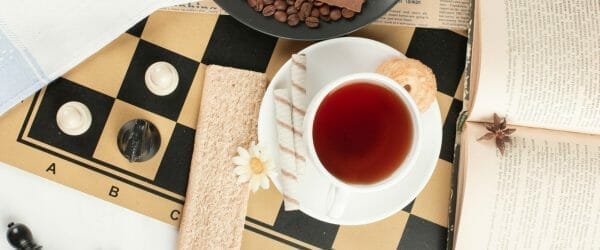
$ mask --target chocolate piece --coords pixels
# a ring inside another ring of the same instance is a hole
[[[355,12],[361,12],[363,3],[366,1],[364,0],[319,0],[322,2],[329,5],[336,6],[343,8],[346,8]]]

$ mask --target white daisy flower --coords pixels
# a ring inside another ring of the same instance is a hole
[[[257,146],[253,141],[248,150],[241,147],[237,147],[238,155],[232,158],[233,162],[236,166],[233,171],[238,177],[237,183],[244,183],[249,181],[249,185],[254,193],[258,190],[259,186],[264,189],[269,189],[269,178],[274,179],[277,175],[276,169],[270,156],[263,146],[259,144]]]

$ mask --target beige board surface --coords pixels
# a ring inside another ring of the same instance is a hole
[[[240,63],[234,66],[265,72],[270,79],[289,56],[312,43],[272,38],[256,32],[236,22],[229,16],[201,13],[159,11],[88,59],[39,93],[25,100],[0,118],[0,153],[0,161],[80,191],[177,227],[185,192],[185,181],[180,175],[185,172],[185,158],[191,155],[206,64]],[[299,212],[283,212],[281,195],[273,186],[250,196],[243,242],[243,249],[335,248],[346,249],[373,247],[392,247],[409,248],[423,244],[444,244],[451,170],[450,159],[441,157],[430,182],[411,205],[393,216],[382,221],[362,226],[338,226],[317,221]],[[354,35],[379,40],[409,55],[448,61],[446,57],[456,57],[460,52],[446,54],[447,48],[422,49],[423,43],[432,34],[460,42],[465,38],[456,32],[374,24],[358,31]],[[160,131],[162,144],[156,157],[145,163],[128,163],[116,149],[116,134],[124,122],[135,117],[151,120]],[[183,82],[176,91],[182,92],[170,99],[155,99],[151,96],[144,96],[144,89],[130,86],[145,83],[137,82],[146,64],[158,60],[172,60]],[[82,101],[90,107],[93,117],[92,128],[80,139],[66,136],[54,131],[52,108],[72,99]],[[456,78],[438,79],[438,99],[443,119],[455,119],[456,105],[460,103],[455,92],[461,79],[460,73]],[[240,36],[262,41],[261,45],[248,45]],[[425,61],[436,70],[436,64]]]

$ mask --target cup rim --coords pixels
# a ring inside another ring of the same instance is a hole
[[[420,112],[416,104],[408,92],[397,82],[385,76],[375,73],[355,73],[349,75],[343,76],[327,84],[318,91],[311,100],[306,110],[303,126],[304,136],[308,156],[307,160],[311,160],[318,170],[328,179],[330,183],[342,189],[359,192],[369,192],[381,190],[389,187],[397,183],[406,176],[415,165],[417,156],[420,150],[422,133],[421,128],[421,117]],[[343,86],[359,82],[372,84],[385,87],[395,93],[408,107],[413,125],[413,141],[409,152],[404,160],[401,164],[391,175],[380,181],[370,184],[353,184],[344,182],[331,174],[324,166],[319,159],[314,146],[313,133],[313,124],[316,113],[322,102],[326,96]]]

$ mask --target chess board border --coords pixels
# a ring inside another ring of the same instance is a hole
[[[60,158],[105,176],[122,182],[134,187],[138,188],[163,198],[182,205],[183,205],[185,201],[140,184],[98,168],[52,150],[35,144],[23,139],[24,134],[27,126],[30,122],[31,117],[41,95],[42,89],[41,91],[36,92],[27,113],[17,138],[17,142]],[[103,166],[117,171],[150,184],[152,184],[148,179],[123,170],[104,162],[93,158],[89,159],[86,159]]]
[[[364,229],[316,222],[301,212],[286,212],[280,205],[279,210],[271,207],[269,213],[257,212],[245,217],[244,234],[257,242],[271,240],[275,246],[298,249],[330,249],[354,242],[355,234]],[[367,28],[357,35],[379,40],[383,40],[405,49],[401,52],[426,62],[439,74],[444,86],[438,90],[438,98],[444,99],[440,104],[445,107],[444,131],[453,130],[456,126],[453,114],[460,111],[463,103],[459,95],[461,91],[455,81],[459,81],[460,77],[455,68],[460,66],[451,59],[457,57],[455,51],[446,48],[456,48],[462,39],[455,39],[454,35],[463,33],[447,30],[436,30],[416,28],[402,29],[401,38],[410,38],[399,45],[396,40],[384,40],[385,36],[373,29]],[[23,107],[19,121],[15,121],[10,140],[14,140],[14,134],[18,133],[17,143],[27,147],[71,163],[78,168],[78,173],[85,172],[105,180],[113,180],[121,182],[128,188],[144,194],[146,198],[179,205],[185,203],[185,195],[176,195],[182,202],[165,199],[161,194],[161,190],[170,190],[138,177],[135,173],[128,174],[128,169],[114,169],[97,162],[99,158],[81,156],[58,146],[32,136],[31,130],[43,104],[47,89],[43,89],[35,94],[30,103]],[[255,48],[248,44],[238,44],[233,42],[255,36],[255,32],[235,22],[228,16],[220,16],[214,20],[216,25],[209,36],[206,54],[192,58],[203,65],[217,64],[253,70],[265,73],[273,72],[269,64],[277,65],[276,49],[293,49],[297,45],[289,46],[286,41],[260,36],[256,39],[261,41],[259,64],[253,63],[248,59],[257,60],[253,56],[230,57],[222,56],[222,48],[230,49],[232,54],[251,53]],[[427,211],[421,210],[428,201],[424,200],[411,202],[393,221],[393,227],[390,233],[381,232],[374,234],[395,234],[393,239],[383,239],[397,248],[420,249],[427,247],[437,248],[447,244],[450,233],[440,233],[450,229],[450,225],[445,226],[427,216]],[[104,199],[111,203],[177,227],[179,220],[160,219],[155,212],[149,212],[126,203],[127,197],[113,200],[97,188],[91,191],[84,191],[79,183],[47,178],[59,184],[66,185],[97,198]],[[154,25],[162,19],[145,18],[142,22],[142,28],[137,35],[129,33],[136,38],[173,51],[169,44],[146,34],[146,39],[142,38],[142,31],[147,22]],[[444,139],[446,146],[442,145],[442,152],[438,160],[451,163],[457,158],[453,157],[454,133],[450,133]],[[87,81],[65,78],[75,84],[97,91],[93,87],[81,85]],[[124,101],[117,96],[101,92],[116,100]],[[157,113],[126,101],[126,103],[150,112]],[[233,30],[238,36],[232,38],[227,35]],[[416,206],[417,213],[413,214],[414,210],[412,205]],[[266,195],[254,201],[261,201]],[[298,225],[312,229],[306,230]],[[296,44],[303,47],[307,44]],[[433,51],[431,47],[439,49]]]

